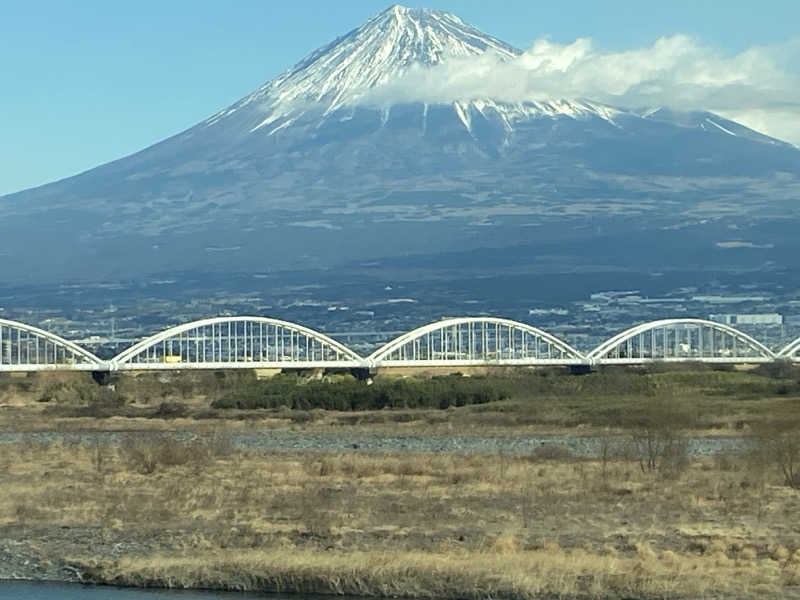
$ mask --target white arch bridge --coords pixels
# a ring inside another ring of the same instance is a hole
[[[92,353],[74,343],[46,331],[18,322],[0,319],[0,371],[34,371],[60,369],[80,371],[85,370],[91,371],[102,370],[106,367],[106,363]]]
[[[586,366],[612,364],[637,365],[655,362],[691,362],[741,364],[770,362],[778,360],[800,362],[800,337],[776,353],[752,337],[730,326],[700,319],[668,319],[641,324],[619,333],[585,354],[555,336],[528,324],[496,317],[467,317],[446,319],[432,323],[401,335],[365,358],[327,335],[298,324],[265,317],[217,317],[192,322],[167,329],[140,341],[109,360],[104,360],[73,342],[38,328],[18,322],[0,319],[0,372],[61,370],[102,372],[134,370],[247,369],[271,368],[290,369],[318,368],[369,369],[393,367],[545,366],[549,365]]]

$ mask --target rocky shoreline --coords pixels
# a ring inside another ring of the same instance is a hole
[[[21,539],[1,539],[0,544],[0,582],[7,580],[47,581],[67,583],[80,583],[84,581],[83,575],[77,568],[62,561],[43,557],[32,547],[34,543],[30,540]]]
[[[145,534],[138,534],[135,530],[92,527],[39,526],[34,528],[15,525],[0,527],[0,581],[9,580],[46,581],[66,583],[96,583],[84,564],[71,561],[70,557],[87,555],[87,549],[91,549],[90,553],[97,561],[114,561],[127,554],[146,554],[172,549],[175,531],[165,530],[159,532],[149,531]]]

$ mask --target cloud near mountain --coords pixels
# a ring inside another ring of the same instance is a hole
[[[580,38],[569,44],[559,44],[543,39],[537,40],[532,47],[515,58],[507,59],[493,52],[474,57],[454,58],[432,67],[413,67],[402,77],[370,91],[363,100],[377,105],[408,101],[436,103],[487,97],[500,101],[515,102],[553,98],[585,98],[631,109],[665,106],[680,109],[693,109],[700,106],[775,137],[800,145],[800,37],[779,45],[752,47],[735,55],[727,55],[686,35],[675,35],[661,38],[650,46],[617,52],[606,52],[595,48],[590,39]]]

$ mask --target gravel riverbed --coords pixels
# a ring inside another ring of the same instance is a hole
[[[306,451],[335,452],[354,451],[378,453],[448,453],[489,455],[493,454],[526,455],[543,446],[560,446],[576,456],[588,458],[599,456],[610,440],[617,443],[629,440],[630,436],[614,436],[610,437],[566,435],[459,436],[379,435],[342,433],[313,433],[270,429],[266,430],[227,434],[233,444],[239,448],[272,452],[291,452]],[[89,431],[85,432],[0,432],[0,443],[78,444],[83,445],[103,444],[118,445],[124,436],[137,435],[147,436],[152,434],[135,432],[129,433]],[[747,437],[703,437],[687,437],[688,455],[695,457],[743,452],[750,444]],[[172,432],[178,440],[194,439],[195,434],[184,432]]]

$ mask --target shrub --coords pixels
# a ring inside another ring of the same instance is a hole
[[[154,418],[170,419],[187,417],[188,413],[188,410],[185,404],[171,402],[162,402],[150,416]]]
[[[788,422],[774,423],[760,427],[755,436],[757,449],[762,459],[766,464],[776,466],[784,480],[784,484],[795,489],[800,489],[800,423],[789,421]]]
[[[507,388],[501,378],[465,378],[458,375],[452,375],[422,379],[379,379],[369,386],[352,378],[330,381],[306,381],[291,375],[282,375],[267,381],[255,381],[241,382],[226,394],[212,403],[212,408],[230,408],[249,409],[266,408],[273,409],[283,407],[304,411],[315,409],[346,411],[377,410],[387,408],[445,408],[492,402],[507,397]]]
[[[109,394],[110,390],[102,387],[90,381],[80,380],[57,380],[46,383],[39,396],[38,401],[45,403],[53,402],[59,404],[89,404],[106,401],[110,397],[114,395],[113,393]]]
[[[673,475],[685,468],[688,463],[688,451],[687,442],[683,436],[683,430],[693,425],[696,418],[690,408],[667,396],[652,398],[630,412],[627,418],[628,425],[633,427],[631,441],[633,450],[643,472],[658,470],[665,474]]]
[[[791,360],[785,359],[787,360],[777,360],[770,362],[761,364],[752,372],[761,375],[774,379],[791,379],[796,373],[793,364]]]
[[[147,434],[131,434],[124,435],[118,448],[122,461],[131,469],[142,474],[150,474],[156,471],[159,466],[167,467],[185,465],[191,463],[198,466],[208,462],[212,455],[213,446],[199,439],[182,442],[171,433]]]
[[[561,445],[544,443],[532,451],[529,459],[535,462],[542,461],[565,461],[574,458],[574,456],[571,450]]]

